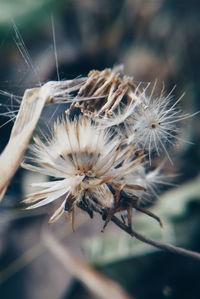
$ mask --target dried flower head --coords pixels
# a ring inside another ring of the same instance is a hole
[[[122,66],[111,69],[106,69],[102,71],[92,71],[88,74],[88,78],[78,92],[76,97],[72,100],[72,104],[68,113],[75,107],[79,107],[82,113],[96,120],[99,128],[112,128],[116,133],[124,137],[124,143],[138,145],[138,149],[143,149],[148,154],[150,163],[152,153],[159,155],[164,153],[168,158],[170,162],[172,162],[167,149],[174,144],[176,140],[184,141],[178,136],[180,132],[176,124],[185,119],[194,115],[184,114],[177,107],[184,94],[179,97],[175,102],[172,96],[173,89],[166,95],[164,91],[164,85],[159,94],[155,94],[156,82],[151,88],[151,84],[147,84],[144,88],[141,84],[136,85],[132,77],[124,76],[122,70]]]
[[[54,126],[52,133],[52,139],[45,144],[39,138],[35,138],[35,144],[32,148],[33,156],[28,158],[35,162],[31,164],[22,163],[24,168],[46,174],[57,180],[49,182],[36,184],[32,185],[41,189],[41,190],[28,195],[24,202],[31,204],[29,208],[36,208],[47,204],[61,197],[63,198],[62,203],[50,219],[50,223],[56,221],[64,212],[73,213],[76,206],[88,212],[91,217],[93,216],[93,211],[99,211],[104,217],[107,223],[112,215],[118,212],[132,208],[140,209],[138,203],[142,198],[148,187],[147,180],[145,180],[145,169],[143,165],[144,156],[143,151],[138,152],[132,145],[128,146],[123,146],[120,138],[107,129],[97,129],[95,122],[84,116],[80,116],[72,121],[68,119],[57,122]]]
[[[127,76],[122,74],[122,66],[119,66],[112,69],[106,69],[102,71],[93,70],[89,72],[88,77],[86,81],[79,90],[76,97],[75,97],[69,110],[69,112],[75,107],[80,108],[82,113],[89,116],[96,117],[104,115],[110,115],[117,108],[123,103],[127,104],[131,101],[137,100],[137,87],[132,77]]]

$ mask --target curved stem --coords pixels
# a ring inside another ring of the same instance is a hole
[[[200,260],[200,253],[194,252],[190,250],[189,250],[169,244],[153,240],[149,238],[142,235],[126,225],[115,216],[114,215],[111,219],[115,224],[127,233],[133,237],[143,242],[153,246],[160,249],[171,252],[180,254],[185,256],[194,258]]]

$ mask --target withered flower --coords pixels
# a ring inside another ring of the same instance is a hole
[[[50,222],[54,222],[66,211],[73,214],[76,206],[88,212],[92,218],[94,210],[99,212],[107,222],[116,213],[124,210],[128,211],[128,220],[130,225],[133,207],[155,218],[160,222],[159,218],[141,207],[140,203],[147,199],[150,192],[155,195],[156,185],[165,183],[160,174],[160,166],[156,171],[148,172],[147,157],[151,163],[151,155],[153,151],[159,153],[163,151],[170,158],[167,151],[167,147],[176,137],[177,130],[175,125],[177,121],[188,116],[181,116],[180,112],[176,109],[176,105],[180,99],[175,103],[171,104],[171,93],[164,97],[164,89],[157,98],[153,96],[155,84],[150,95],[145,94],[150,85],[142,88],[141,84],[136,85],[132,77],[124,76],[120,66],[113,69],[106,69],[102,71],[91,71],[80,86],[75,97],[71,99],[71,106],[66,112],[66,119],[56,123],[52,131],[52,138],[45,143],[39,138],[35,138],[35,144],[32,148],[33,157],[31,158],[32,164],[23,163],[23,167],[46,174],[56,179],[55,181],[32,185],[42,190],[28,195],[24,202],[30,204],[29,208],[37,208],[62,197],[62,203],[50,219]],[[80,109],[79,115],[71,121],[69,116],[75,107]]]
[[[167,94],[164,89],[164,85],[160,92],[155,92],[156,88],[156,80],[153,85],[149,83],[145,84],[140,83],[136,84],[133,77],[127,76],[123,74],[122,65],[111,69],[106,69],[102,71],[93,70],[88,75],[87,79],[80,88],[76,97],[71,100],[72,104],[68,112],[69,114],[74,107],[80,108],[81,112],[95,120],[99,128],[112,128],[116,133],[121,135],[124,139],[124,143],[137,145],[147,153],[151,164],[152,153],[159,155],[166,155],[169,161],[172,162],[168,149],[178,141],[187,142],[186,140],[180,138],[180,130],[177,125],[182,121],[195,115],[199,112],[192,114],[183,114],[177,106],[185,94],[182,94],[175,102],[172,94],[175,87]]]
[[[52,132],[52,139],[45,144],[39,138],[35,138],[35,145],[31,147],[33,155],[28,158],[32,160],[33,164],[29,164],[23,163],[22,166],[27,169],[49,175],[57,180],[31,185],[41,188],[41,190],[28,195],[24,202],[31,204],[28,208],[36,208],[48,204],[61,197],[63,198],[62,203],[52,216],[49,221],[54,222],[66,211],[73,214],[76,206],[88,212],[91,217],[93,216],[93,211],[99,211],[108,223],[110,217],[116,213],[125,210],[129,210],[133,207],[140,209],[138,203],[142,198],[148,188],[147,179],[145,182],[145,170],[143,165],[144,153],[135,149],[133,145],[123,146],[120,137],[114,134],[109,129],[97,129],[95,122],[84,116],[80,116],[72,121],[68,119],[57,122],[54,126]]]
[[[74,213],[77,207],[88,213],[92,219],[94,212],[101,215],[104,222],[104,229],[110,220],[130,235],[144,242],[156,247],[200,259],[200,254],[174,246],[152,240],[135,231],[132,225],[132,214],[135,209],[152,217],[162,224],[158,216],[149,211],[142,205],[151,194],[157,197],[157,185],[166,183],[166,177],[160,173],[163,163],[158,164],[154,170],[148,171],[153,157],[152,153],[165,156],[171,161],[167,148],[174,143],[175,139],[181,140],[178,135],[177,123],[198,113],[182,115],[176,107],[181,97],[174,103],[171,95],[172,91],[166,96],[163,88],[159,95],[155,96],[155,83],[149,95],[147,91],[150,85],[144,87],[140,84],[136,85],[133,78],[123,75],[121,67],[106,69],[102,71],[91,71],[86,78],[67,91],[59,86],[62,82],[57,82],[58,90],[52,94],[51,101],[56,102],[70,102],[71,106],[66,112],[66,118],[56,122],[53,127],[51,137],[46,137],[45,143],[38,137],[34,138],[35,143],[31,148],[31,154],[27,157],[27,161],[21,164],[24,168],[50,176],[52,180],[47,182],[31,184],[40,190],[28,195],[24,202],[29,205],[26,209],[31,209],[43,206],[59,199],[63,201],[48,221],[51,223],[59,219],[61,215],[65,212],[72,216],[72,227],[73,225]],[[121,214],[121,219],[115,216],[116,212]],[[56,83],[50,83],[52,88]],[[73,98],[68,95],[73,92]],[[127,215],[127,224],[124,215]]]

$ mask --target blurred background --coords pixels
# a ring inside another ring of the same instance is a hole
[[[0,153],[6,145],[24,91],[51,80],[70,79],[86,75],[92,69],[102,69],[119,64],[124,64],[125,73],[134,77],[136,82],[154,82],[156,78],[160,87],[164,81],[167,92],[177,85],[173,93],[176,99],[185,91],[185,95],[180,104],[183,111],[190,113],[200,110],[200,5],[198,1],[164,0],[70,0],[42,0],[38,1],[28,0],[0,0]],[[139,299],[156,298],[184,298],[197,299],[200,295],[199,279],[200,271],[199,263],[184,257],[160,251],[127,236],[111,223],[105,233],[101,234],[102,222],[97,216],[93,221],[83,214],[77,215],[76,230],[73,234],[67,219],[62,219],[51,227],[47,225],[48,215],[54,209],[52,207],[26,213],[19,207],[19,203],[27,189],[28,183],[42,178],[19,169],[0,207],[0,295],[4,299],[17,297],[31,299],[50,298],[96,298],[74,279],[51,254],[45,247],[41,235],[47,230],[51,231],[71,250],[79,257],[109,277],[115,280],[132,296]],[[199,173],[200,151],[200,131],[199,116],[197,115],[182,122],[181,138],[191,142],[179,142],[171,152],[174,165],[166,164],[167,172],[179,174],[174,181],[178,186],[163,190],[159,199],[152,204],[152,210],[163,219],[164,228],[160,229],[153,220],[140,214],[135,214],[134,225],[137,230],[155,239],[164,241],[200,252],[199,220],[200,204],[200,180]],[[55,118],[64,111],[62,105],[54,105],[45,109],[40,122],[40,128],[50,126]],[[56,52],[58,61],[58,70],[56,68]]]

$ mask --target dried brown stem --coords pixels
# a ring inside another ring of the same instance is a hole
[[[114,215],[111,219],[115,224],[131,236],[143,242],[153,246],[160,249],[171,252],[183,255],[189,257],[194,258],[200,260],[200,253],[194,252],[190,250],[186,250],[186,249],[169,244],[153,240],[142,235],[126,225],[115,216]]]
[[[128,296],[124,290],[115,282],[101,274],[95,270],[91,268],[72,254],[67,247],[63,247],[56,239],[52,234],[45,232],[44,236],[44,240],[47,247],[54,256],[58,259],[68,272],[78,279],[94,294],[103,299],[108,299],[112,298],[119,299],[129,299],[134,297]]]

